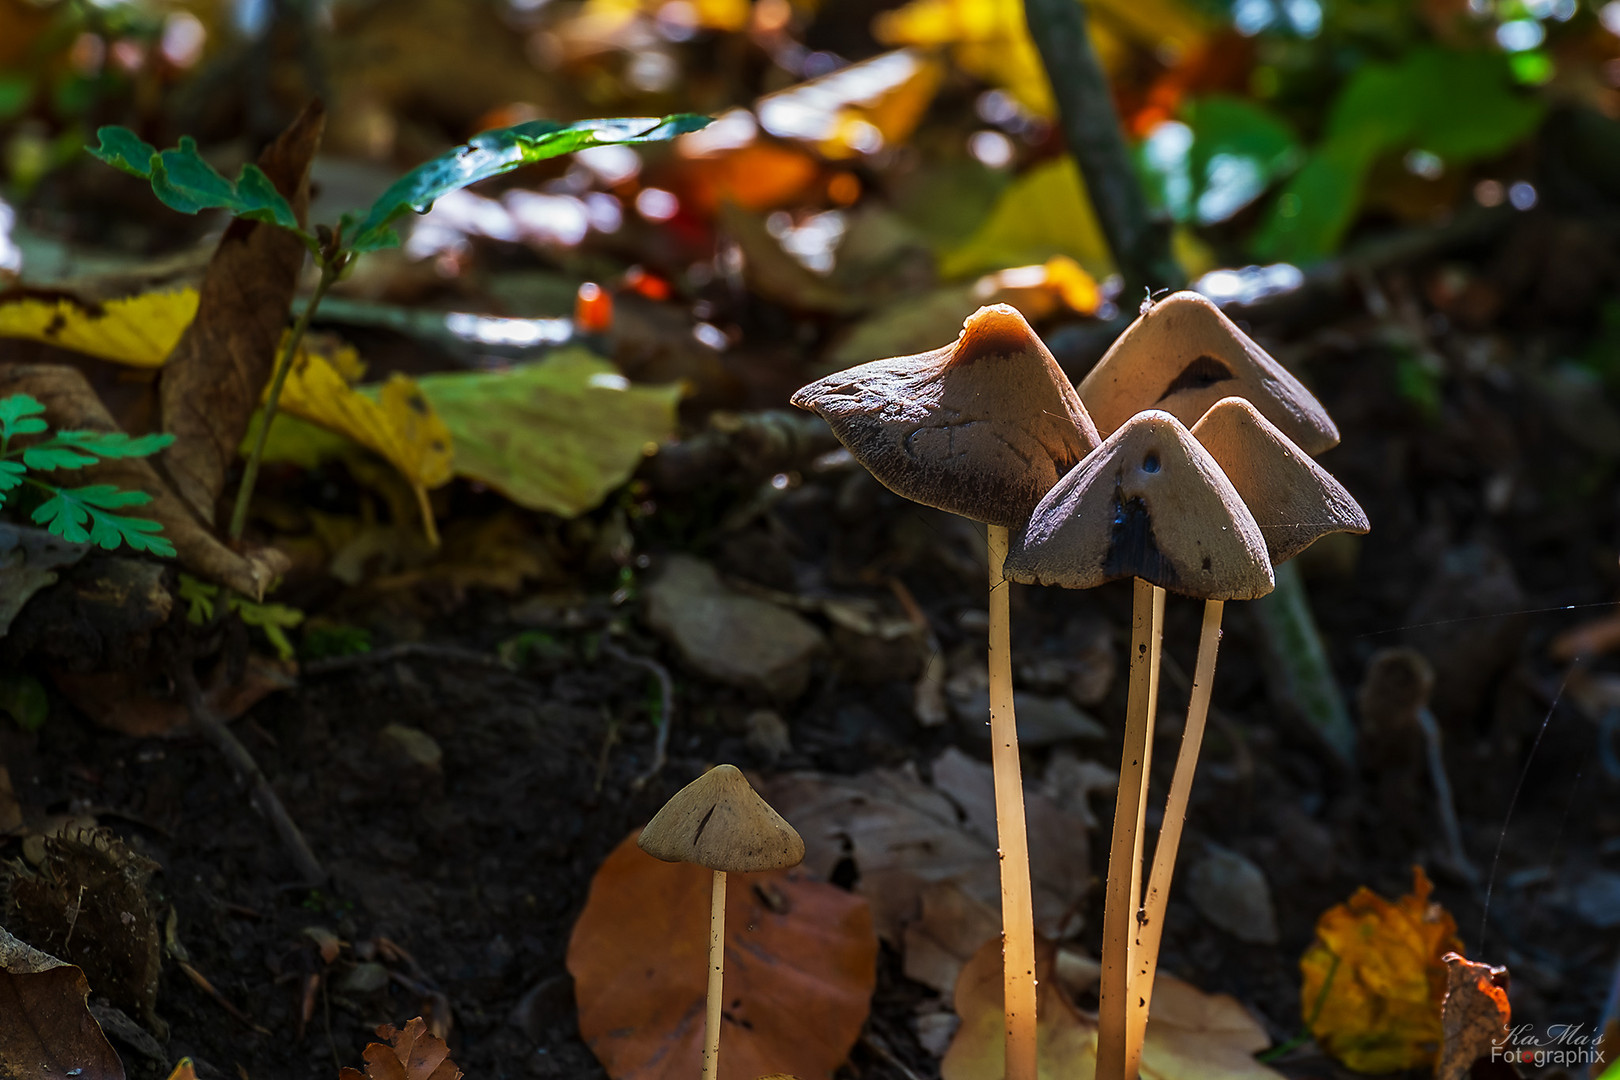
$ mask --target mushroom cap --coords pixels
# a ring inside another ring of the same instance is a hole
[[[757,794],[737,767],[723,763],[712,768],[677,792],[643,829],[637,841],[642,850],[667,862],[687,862],[724,872],[749,872],[788,868],[802,862],[806,850],[801,836]]]
[[[1190,431],[1221,467],[1260,528],[1274,565],[1294,557],[1322,536],[1334,532],[1367,533],[1370,525],[1361,507],[1342,485],[1294,444],[1244,397],[1222,398]]]
[[[956,342],[928,353],[870,362],[828,376],[797,391],[792,403],[820,414],[851,453],[883,484],[908,499],[993,525],[1022,525],[1046,491],[1101,441],[1081,399],[1048,350],[1015,307],[1001,304],[981,308],[967,319]]]
[[[1204,599],[1251,599],[1272,591],[1274,579],[1261,531],[1220,467],[1173,415],[1153,409],[1131,418],[1044,497],[1024,530],[1012,537],[1005,565],[1006,575],[1016,581],[1087,589],[1115,579],[1136,577],[1177,593]]]
[[[1177,292],[1149,308],[1124,332],[1081,383],[1079,393],[1100,431],[1107,436],[1143,409],[1161,409],[1190,427],[1221,398],[1240,396],[1252,401],[1263,415],[1308,454],[1316,455],[1339,443],[1339,432],[1323,407],[1303,385],[1232,322],[1213,302],[1195,292]]]

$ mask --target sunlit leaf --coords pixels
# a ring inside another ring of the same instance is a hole
[[[123,171],[148,179],[155,195],[168,207],[191,215],[207,209],[224,209],[241,218],[272,223],[296,232],[298,223],[291,206],[256,165],[245,164],[235,182],[222,175],[200,156],[194,138],[182,137],[177,148],[157,152],[127,129],[108,126],[98,130],[100,145],[87,149],[95,157]]]
[[[430,374],[419,379],[420,389],[453,434],[455,473],[490,485],[523,507],[572,517],[597,506],[608,493],[628,479],[644,455],[672,436],[679,386],[632,386],[611,364],[577,347],[558,351],[542,361],[493,372]]]
[[[775,136],[814,142],[825,156],[836,159],[877,151],[902,142],[909,136],[931,102],[944,73],[942,65],[919,50],[903,49],[885,53],[761,98],[757,106],[760,125]]]
[[[536,121],[480,134],[464,144],[409,171],[386,190],[346,234],[354,250],[363,252],[396,245],[399,239],[389,224],[410,212],[424,213],[443,195],[526,164],[601,145],[665,141],[708,125],[709,117],[680,113],[660,119],[640,118],[584,121],[566,126],[553,121]]]
[[[1233,97],[1213,96],[1189,103],[1182,111],[1180,120],[1159,125],[1141,143],[1137,153],[1145,188],[1152,200],[1176,221],[1207,225],[1227,219],[1261,195],[1273,181],[1296,164],[1300,153],[1297,141],[1286,124],[1260,106]]]
[[[1334,102],[1323,140],[1278,199],[1254,242],[1257,255],[1268,260],[1310,262],[1333,252],[1354,219],[1368,170],[1381,155],[1413,149],[1428,151],[1452,167],[1487,158],[1521,142],[1539,124],[1546,105],[1515,87],[1507,60],[1499,53],[1424,48],[1411,52],[1396,64],[1376,64],[1359,67]]]
[[[1021,176],[1003,193],[990,216],[964,245],[945,255],[941,262],[941,275],[951,278],[1044,262],[1053,255],[1066,255],[1077,261],[1093,278],[1101,279],[1113,271],[1112,260],[1074,159],[1066,156],[1036,166]]]
[[[198,310],[197,290],[189,289],[147,293],[90,305],[65,297],[48,300],[26,296],[0,300],[0,337],[27,338],[131,366],[156,367],[163,363]]]
[[[1330,909],[1318,919],[1316,940],[1302,958],[1302,1012],[1318,1045],[1357,1072],[1382,1073],[1433,1065],[1442,1042],[1441,1013],[1448,978],[1444,955],[1461,949],[1453,916],[1429,900],[1432,886],[1420,867],[1414,867],[1413,892],[1392,903],[1363,886],[1346,902]]]
[[[750,1080],[781,1069],[803,1077],[830,1077],[861,1033],[875,983],[878,943],[867,901],[796,871],[728,875],[725,959],[725,1014],[718,1080]],[[685,1080],[696,1075],[702,1058],[712,872],[692,864],[661,862],[639,849],[632,834],[613,851],[598,870],[570,941],[566,963],[574,981],[581,1034],[614,1080]]]

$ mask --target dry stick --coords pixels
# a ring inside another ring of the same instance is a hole
[[[1139,884],[1136,859],[1142,796],[1146,780],[1147,751],[1151,741],[1152,720],[1151,703],[1153,660],[1160,628],[1154,616],[1161,608],[1155,601],[1155,586],[1135,578],[1127,722],[1113,826],[1105,900],[1098,1017],[1097,1080],[1125,1080],[1129,994],[1131,979],[1130,957],[1137,913],[1134,901]]]
[[[206,703],[189,662],[181,662],[175,675],[177,685],[192,722],[227,760],[238,773],[247,779],[255,801],[271,822],[296,866],[305,884],[314,885],[326,881],[328,876],[248,749],[237,739],[226,724]]]
[[[709,947],[709,966],[707,991],[706,1036],[702,1073],[703,1080],[717,1080],[719,1043],[723,1000],[723,962],[726,908],[726,871],[713,871]]]
[[[1210,600],[1206,603],[1187,717],[1146,892],[1145,909],[1137,926],[1136,955],[1129,998],[1132,1003],[1127,1042],[1127,1076],[1139,1066],[1163,929],[1166,906],[1209,709],[1224,605],[1222,601]]]
[[[1000,861],[1004,957],[1005,1080],[1036,1080],[1036,991],[1033,911],[1024,802],[1013,699],[1010,648],[1010,584],[1002,574],[1008,547],[1007,528],[990,524],[987,529],[989,563],[989,685],[992,756]]]

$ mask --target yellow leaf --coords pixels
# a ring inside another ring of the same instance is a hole
[[[165,361],[198,309],[198,293],[190,288],[167,292],[156,292],[91,304],[66,296],[48,300],[26,296],[0,303],[0,336],[31,339],[122,364],[145,368],[158,367]]]
[[[1264,1030],[1236,1000],[1226,995],[1209,995],[1182,981],[1161,973],[1155,980],[1140,1069],[1141,1080],[1282,1080],[1279,1074],[1253,1059],[1253,1054],[1270,1044]],[[954,1005],[962,1022],[941,1064],[941,1080],[1000,1080],[1004,1075],[1004,1023],[1002,1011],[1001,939],[993,938],[978,950],[958,976]],[[1063,991],[1054,971],[1056,949],[1044,939],[1037,939],[1037,1069],[1040,1080],[1093,1080],[1096,1069],[1096,1017],[1077,1008]]]
[[[1420,867],[1414,867],[1413,892],[1392,904],[1363,886],[1346,902],[1330,909],[1318,919],[1316,940],[1302,958],[1302,1012],[1319,1046],[1357,1072],[1382,1073],[1433,1065],[1442,1041],[1441,1013],[1448,973],[1442,955],[1462,948],[1452,915],[1428,900],[1432,886]]]
[[[195,1070],[191,1059],[187,1056],[179,1061],[167,1080],[196,1080]]]
[[[931,102],[944,73],[943,65],[919,50],[903,49],[882,54],[761,98],[757,107],[760,124],[774,136],[812,141],[828,158],[847,158],[900,143],[910,135]]]
[[[1112,259],[1088,197],[1080,173],[1072,158],[1066,156],[1036,166],[1017,178],[1001,196],[990,215],[962,247],[946,254],[941,261],[941,275],[952,278],[1043,262],[1055,255],[1067,255],[1095,279],[1106,277],[1113,269]]]

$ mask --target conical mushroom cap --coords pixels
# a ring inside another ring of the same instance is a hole
[[[1221,467],[1259,526],[1274,565],[1294,557],[1323,535],[1334,532],[1366,533],[1370,527],[1364,512],[1344,487],[1288,439],[1245,398],[1231,397],[1219,401],[1190,431]]]
[[[1011,539],[1004,572],[1016,581],[1089,589],[1113,579],[1136,577],[1177,593],[1204,599],[1250,599],[1269,593],[1275,585],[1262,534],[1240,497],[1218,465],[1177,419],[1168,413],[1149,410],[1130,419],[1052,489],[1040,502],[1026,528]]]
[[[1101,441],[1073,386],[1020,313],[1007,304],[983,307],[967,319],[956,342],[928,353],[871,362],[826,377],[799,390],[791,401],[822,416],[851,453],[883,484],[908,499],[990,524],[1020,526],[1047,490]]]
[[[1177,417],[1184,425],[1191,426],[1220,399],[1236,395],[1249,399],[1283,434],[1311,456],[1338,444],[1340,432],[1312,393],[1245,334],[1208,299],[1194,292],[1178,292],[1154,305],[1127,328],[1079,386],[1080,396],[1102,434],[1110,434],[1143,409],[1161,409]]]
[[[692,863],[722,872],[748,872],[787,868],[802,862],[806,850],[801,836],[754,791],[737,767],[725,763],[709,770],[674,795],[639,834],[638,847],[663,861]]]

